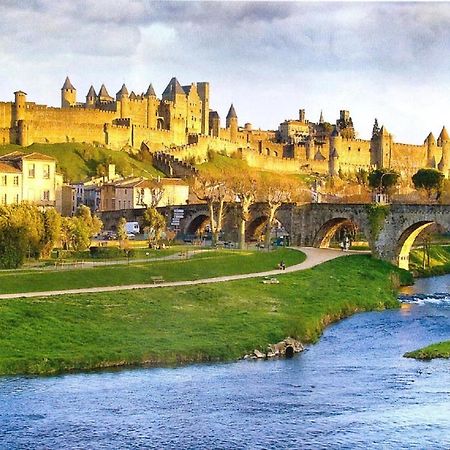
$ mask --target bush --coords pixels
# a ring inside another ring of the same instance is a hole
[[[124,253],[120,248],[116,247],[103,247],[91,246],[90,249],[90,255],[92,258],[105,259],[110,259],[122,257]]]

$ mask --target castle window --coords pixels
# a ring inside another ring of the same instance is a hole
[[[121,202],[119,199],[118,204],[118,208],[121,209]]]
[[[127,195],[127,189],[125,189],[124,192],[125,195]]]
[[[348,150],[349,151],[351,151],[351,147],[349,145]]]
[[[16,194],[15,197],[15,203],[18,204],[19,202],[19,194]]]
[[[7,203],[7,195],[6,193],[2,195],[2,204],[6,205]]]
[[[35,176],[35,164],[31,164],[29,167],[28,172],[28,177],[30,178],[34,178]]]
[[[1,180],[1,185],[6,186],[7,184],[7,175],[2,175]]]

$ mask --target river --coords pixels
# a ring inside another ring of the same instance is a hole
[[[153,368],[65,375],[53,377],[0,377],[0,449],[141,449],[145,448],[198,449],[433,449],[450,449],[450,360],[435,360],[426,362],[403,358],[405,352],[437,341],[450,339],[450,295],[414,297],[412,289],[401,310],[358,314],[328,328],[319,343],[292,359],[265,361],[242,361],[226,364],[205,364],[174,368]],[[414,290],[423,294],[449,293],[450,275],[417,281]]]

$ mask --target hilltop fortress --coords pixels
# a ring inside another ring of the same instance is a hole
[[[285,173],[315,172],[333,175],[354,173],[360,169],[393,168],[408,177],[424,166],[440,169],[448,178],[450,167],[450,139],[444,126],[437,139],[430,133],[422,145],[396,143],[385,127],[379,127],[375,119],[371,140],[357,139],[352,119],[348,111],[342,110],[335,124],[325,122],[322,115],[317,123],[307,121],[304,110],[300,110],[298,119],[283,121],[277,131],[253,130],[250,123],[240,128],[235,108],[231,105],[222,128],[219,113],[210,109],[210,88],[208,82],[199,82],[183,86],[173,77],[159,99],[151,84],[145,93],[129,92],[125,85],[112,98],[103,84],[98,92],[91,86],[83,102],[77,102],[77,90],[67,77],[61,89],[61,108],[51,107],[27,101],[27,93],[20,91],[14,92],[14,102],[0,102],[0,143],[26,146],[36,143],[84,142],[103,145],[113,150],[146,151],[152,154],[155,165],[170,175],[180,175],[180,170],[187,167],[188,163],[205,161],[210,150],[245,159],[251,167]]]

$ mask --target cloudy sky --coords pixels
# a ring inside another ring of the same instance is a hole
[[[91,83],[97,89],[103,82],[113,96],[124,81],[130,91],[143,92],[151,81],[159,97],[172,76],[176,76],[183,85],[197,80],[211,83],[211,105],[224,118],[230,103],[234,103],[241,124],[252,122],[255,127],[275,129],[285,118],[297,118],[299,108],[306,108],[307,119],[317,120],[322,109],[326,120],[334,123],[341,109],[349,109],[361,138],[369,138],[374,118],[387,127],[397,141],[421,143],[430,130],[437,136],[443,124],[450,126],[450,3],[377,3],[233,2],[156,2],[148,0],[1,0],[0,24],[0,101],[11,101],[15,90],[21,89],[28,93],[28,100],[56,106],[60,105],[60,89],[67,74],[77,89],[79,102],[83,100]]]

